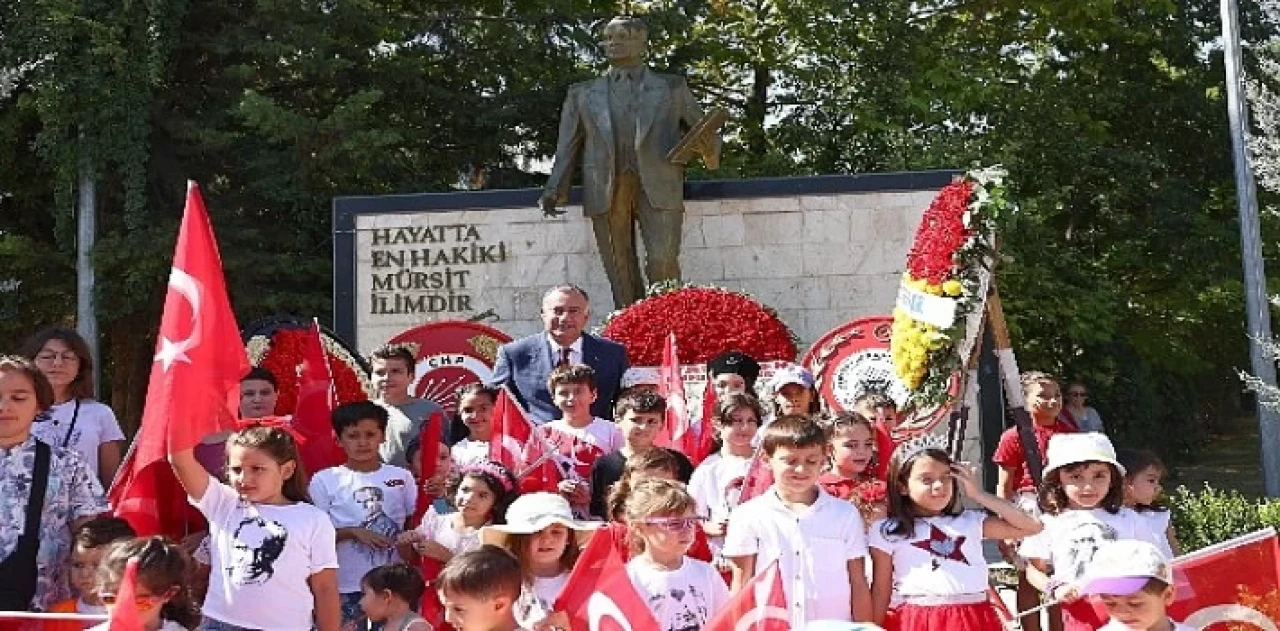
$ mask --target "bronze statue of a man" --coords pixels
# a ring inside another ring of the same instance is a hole
[[[602,76],[571,86],[562,109],[557,150],[540,205],[547,217],[562,214],[555,206],[566,201],[575,165],[582,163],[584,215],[591,218],[598,247],[617,308],[642,298],[646,284],[640,273],[633,226],[638,222],[646,253],[645,270],[649,283],[680,278],[679,255],[683,220],[683,161],[668,156],[682,141],[683,129],[701,128],[683,142],[711,168],[718,168],[721,141],[713,126],[697,125],[704,115],[683,77],[654,72],[644,64],[647,34],[645,23],[633,17],[613,18],[604,28],[602,46],[611,66]]]

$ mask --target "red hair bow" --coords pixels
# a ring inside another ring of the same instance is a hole
[[[306,442],[305,437],[297,430],[293,426],[291,417],[287,416],[268,416],[264,417],[237,419],[235,428],[239,431],[259,427],[278,429],[285,432],[291,436],[295,442],[300,445]]]

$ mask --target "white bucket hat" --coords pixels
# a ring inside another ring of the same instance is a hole
[[[486,526],[482,528],[479,535],[481,543],[505,546],[510,535],[519,534],[523,535],[536,533],[552,525],[559,524],[569,528],[574,534],[579,545],[584,545],[594,531],[605,524],[601,522],[582,521],[574,519],[571,508],[567,500],[560,495],[546,492],[537,492],[519,496],[507,509],[506,518],[507,524]]]
[[[1085,462],[1102,462],[1114,465],[1122,476],[1126,474],[1125,467],[1118,462],[1113,444],[1105,434],[1093,432],[1085,433],[1055,434],[1050,439],[1047,450],[1047,463],[1043,471],[1044,476],[1059,468]]]

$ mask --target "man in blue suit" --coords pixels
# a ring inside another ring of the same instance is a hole
[[[559,418],[560,412],[553,403],[547,384],[551,370],[562,364],[584,364],[594,368],[597,384],[597,397],[592,406],[593,416],[611,420],[613,402],[628,365],[625,348],[618,343],[588,334],[584,330],[589,317],[589,297],[583,289],[571,284],[554,286],[544,294],[541,309],[544,331],[503,345],[499,348],[492,380],[494,386],[505,386],[537,422],[545,422]]]

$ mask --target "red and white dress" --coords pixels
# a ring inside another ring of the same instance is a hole
[[[886,535],[885,528],[893,520],[878,520],[871,526],[868,545],[892,556],[893,591],[901,605],[885,626],[889,630],[942,629],[961,631],[1001,631],[1002,625],[988,597],[988,569],[982,549],[982,527],[987,514],[972,509],[955,516],[941,516],[915,519],[913,534],[908,536]]]

